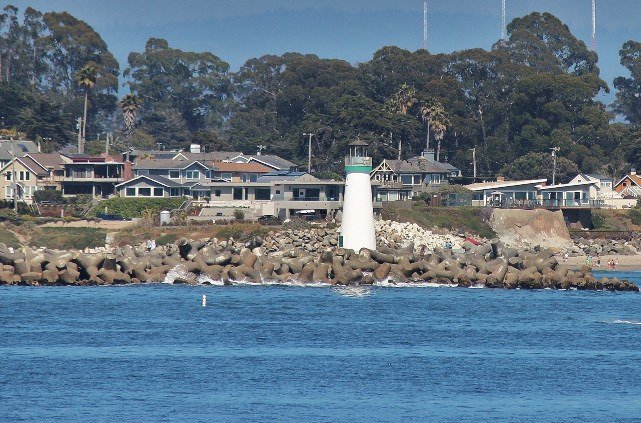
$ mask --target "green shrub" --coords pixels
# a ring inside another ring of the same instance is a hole
[[[18,248],[20,247],[20,243],[18,239],[14,233],[5,228],[0,226],[0,242],[6,245],[7,247]]]
[[[594,229],[602,229],[605,225],[606,223],[606,219],[600,214],[597,211],[593,211],[591,217],[592,225]]]
[[[93,210],[91,214],[94,216],[100,213],[104,213],[106,208],[108,214],[118,214],[126,218],[138,218],[143,217],[143,213],[147,210],[151,215],[156,216],[161,212],[159,211],[176,209],[185,201],[181,198],[129,198],[115,197],[110,199],[101,201]]]
[[[633,208],[629,210],[628,215],[632,223],[636,225],[641,225],[641,208]]]
[[[240,220],[244,220],[245,214],[245,213],[243,210],[239,209],[235,209],[233,213],[235,219]]]
[[[79,249],[100,247],[105,245],[106,231],[102,229],[81,227],[42,227],[33,233],[30,244],[36,247],[44,247],[56,249]]]
[[[62,194],[62,191],[58,190],[52,190],[46,189],[44,190],[37,190],[33,195],[33,199],[38,202],[49,202],[55,204],[61,204],[64,202]]]

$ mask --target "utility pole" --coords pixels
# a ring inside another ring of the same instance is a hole
[[[593,52],[596,51],[596,1],[598,0],[592,0],[592,22],[591,43],[591,48]]]
[[[12,174],[11,178],[13,185],[13,203],[14,211],[17,215],[18,212],[17,201],[17,188],[18,188],[16,179],[15,164],[16,157],[15,152],[15,142],[12,138],[11,140],[12,146]]]
[[[553,168],[552,181],[552,185],[555,185],[556,164],[557,160],[557,154],[556,154],[560,149],[560,147],[552,147],[554,148],[550,148],[553,159]]]
[[[423,49],[427,51],[428,49],[428,2],[424,1],[423,22]]]
[[[477,170],[476,155],[476,147],[473,148],[469,150],[473,151],[472,152],[473,164],[473,176],[476,181],[477,174]]]
[[[312,154],[311,143],[312,137],[314,134],[310,132],[308,133],[303,133],[304,136],[308,136],[308,165],[307,172],[311,174],[311,160]]]
[[[506,24],[506,0],[502,0],[502,17],[501,36],[501,40],[505,40],[507,35]]]

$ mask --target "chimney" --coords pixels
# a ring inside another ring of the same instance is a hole
[[[630,175],[636,175],[636,168],[631,168]]]
[[[201,148],[200,144],[190,144],[190,153],[199,153],[201,152]]]
[[[422,157],[431,162],[435,162],[435,154],[433,149],[428,149],[430,150],[424,150],[421,154]]]
[[[497,182],[505,182],[505,177],[503,176],[497,176]]]

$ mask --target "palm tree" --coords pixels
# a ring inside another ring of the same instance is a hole
[[[80,69],[77,73],[75,79],[79,86],[83,87],[85,92],[84,105],[84,115],[82,124],[81,137],[83,145],[78,148],[84,150],[84,143],[86,139],[86,126],[87,118],[88,96],[89,90],[94,86],[96,82],[97,72],[97,68],[92,64],[87,64]],[[79,151],[80,154],[84,151]]]
[[[128,94],[123,97],[119,103],[123,114],[125,126],[126,149],[127,153],[127,160],[129,160],[130,141],[132,132],[135,125],[136,114],[140,106],[140,101],[138,97],[134,94]]]
[[[399,88],[399,90],[388,99],[385,104],[385,109],[390,113],[394,114],[407,115],[410,108],[418,101],[416,98],[416,89],[404,83]],[[401,160],[402,146],[402,137],[399,137],[398,148],[398,159]],[[390,136],[392,136],[392,132],[390,130]]]
[[[438,141],[436,160],[439,161],[440,157],[441,142],[447,129],[450,124],[449,118],[442,104],[436,100],[432,100],[421,107],[420,113],[423,120],[427,125],[426,149],[429,149],[429,144],[430,132],[434,132],[434,139]]]

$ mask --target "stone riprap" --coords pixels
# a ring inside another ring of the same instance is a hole
[[[448,234],[440,235],[422,228],[416,224],[381,220],[375,222],[375,228],[378,247],[384,247],[395,249],[409,250],[418,253],[432,252],[436,248],[443,248],[448,242],[454,250],[460,249],[465,237],[457,234]],[[314,253],[337,247],[339,243],[340,228],[310,228],[268,233],[264,240],[264,247],[267,252],[273,252],[287,250],[294,248]]]
[[[574,239],[574,246],[571,248],[566,250],[569,256],[597,255],[637,255],[641,250],[641,239],[636,238],[629,240],[590,239],[589,239],[579,237]]]
[[[478,246],[466,241],[460,244],[460,250],[435,247],[429,253],[415,253],[415,245],[408,245],[406,250],[381,247],[376,251],[364,249],[358,252],[335,247],[313,253],[296,247],[269,252],[270,244],[260,237],[254,237],[248,242],[212,239],[183,240],[147,251],[143,245],[96,251],[60,251],[45,249],[20,248],[14,251],[0,243],[0,284],[47,285],[103,285],[158,282],[164,281],[170,273],[174,283],[194,284],[221,281],[227,285],[239,282],[321,283],[332,285],[370,285],[378,282],[437,283],[463,287],[480,286],[495,288],[609,290],[639,291],[637,286],[629,282],[611,278],[596,279],[586,267],[576,272],[558,263],[552,250],[540,249],[527,252],[505,247],[498,239]]]

